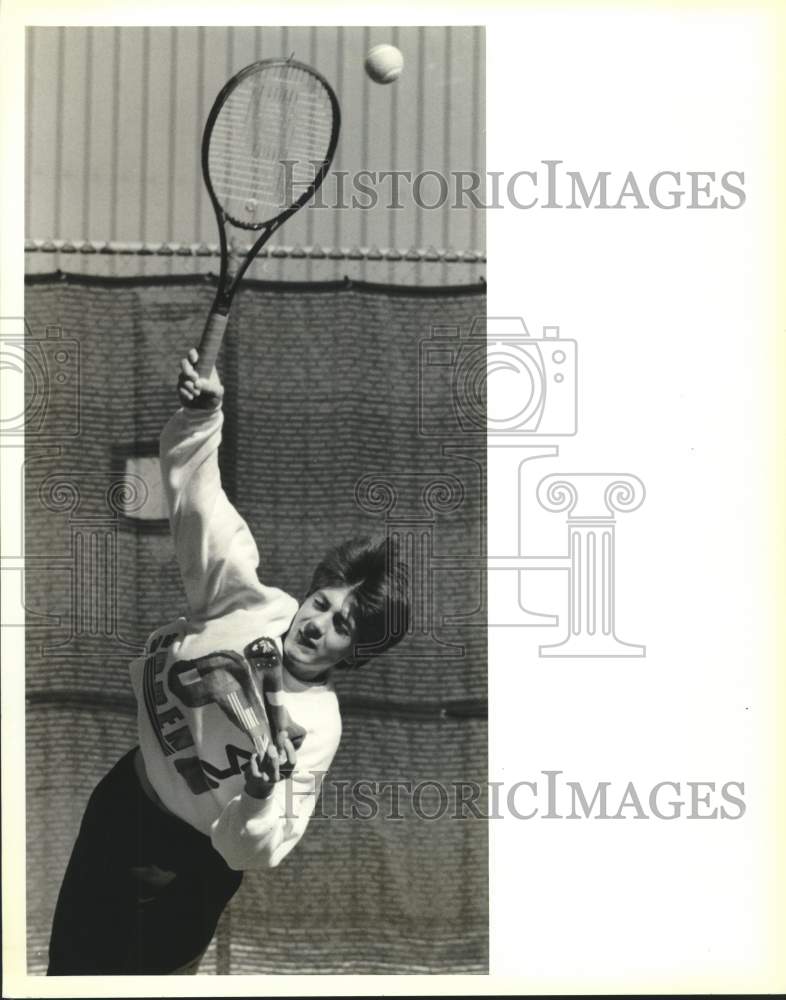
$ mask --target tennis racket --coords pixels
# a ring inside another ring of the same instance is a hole
[[[264,768],[273,782],[290,776],[294,769],[292,750],[298,751],[306,736],[306,730],[293,721],[283,703],[283,662],[274,639],[263,637],[248,644],[243,655],[231,650],[223,650],[192,660],[175,662],[169,681],[171,693],[189,708],[216,705],[230,722],[250,738],[259,761],[260,769]]]
[[[219,352],[234,295],[250,263],[271,235],[315,193],[327,174],[336,148],[340,126],[340,108],[334,92],[325,79],[311,67],[290,59],[271,59],[254,62],[234,76],[221,90],[207,119],[202,142],[202,174],[216,214],[220,241],[221,263],[217,291],[199,347],[199,375],[209,377]],[[239,249],[239,232],[252,234],[253,244],[242,254]]]
[[[224,650],[189,661],[176,661],[170,683],[171,692],[190,708],[200,707],[215,704],[234,725],[249,736],[260,758],[264,757],[271,743],[271,732],[261,690],[262,676],[255,677],[252,667],[244,657],[231,650]]]
[[[261,678],[261,693],[273,746],[280,752],[284,749],[286,740],[290,740],[296,751],[301,746],[306,734],[305,729],[293,721],[283,703],[283,665],[281,656],[274,641],[264,636],[249,644],[244,650],[245,656],[255,674]],[[276,781],[280,776],[278,763],[274,761],[273,765]],[[291,773],[292,767],[284,765],[283,774]]]

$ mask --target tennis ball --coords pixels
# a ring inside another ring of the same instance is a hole
[[[394,82],[401,74],[404,62],[402,52],[397,48],[389,44],[379,44],[370,49],[365,60],[365,69],[371,79],[377,83],[386,84]]]

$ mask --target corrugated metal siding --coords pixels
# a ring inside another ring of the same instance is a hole
[[[26,234],[28,238],[133,242],[216,242],[216,223],[202,182],[199,155],[202,126],[216,93],[231,75],[255,59],[294,54],[323,73],[335,88],[342,106],[343,127],[332,176],[323,188],[326,207],[299,212],[274,239],[274,243],[323,247],[483,251],[485,243],[482,208],[455,206],[452,194],[444,206],[427,210],[414,203],[411,184],[402,183],[401,208],[389,209],[391,181],[379,185],[380,204],[373,208],[335,208],[341,175],[348,200],[352,196],[351,179],[359,170],[455,173],[484,170],[484,33],[482,27],[35,27],[27,30]],[[295,280],[349,277],[417,284],[476,282],[485,272],[484,263],[289,259],[267,259],[257,262],[252,276]],[[217,269],[215,259],[28,253],[28,271],[69,270],[101,274],[170,273]],[[365,52],[380,41],[396,44],[405,55],[405,71],[397,83],[385,87],[372,83],[362,69]],[[422,201],[438,201],[438,181],[432,176],[422,184]]]

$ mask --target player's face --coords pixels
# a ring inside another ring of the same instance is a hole
[[[283,643],[285,666],[300,680],[314,679],[351,653],[356,637],[355,610],[351,587],[325,587],[316,591],[305,600],[297,612]]]

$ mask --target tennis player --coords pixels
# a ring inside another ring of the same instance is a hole
[[[193,973],[210,942],[220,916],[241,883],[243,870],[273,868],[287,857],[303,835],[341,738],[341,718],[330,675],[334,668],[360,665],[357,648],[371,646],[380,653],[400,640],[408,624],[406,572],[391,544],[356,538],[331,551],[316,568],[304,603],[257,579],[258,551],[249,529],[222,489],[217,456],[221,438],[223,389],[215,369],[207,380],[197,374],[198,353],[193,348],[181,362],[178,390],[181,406],[161,434],[161,468],[175,550],[188,601],[188,614],[157,629],[129,670],[138,704],[139,743],[113,767],[91,794],[58,898],[50,942],[48,975]],[[282,661],[280,691],[270,695],[286,719],[276,742],[271,742],[263,756],[255,752],[253,692],[248,691],[249,665],[263,637]]]

